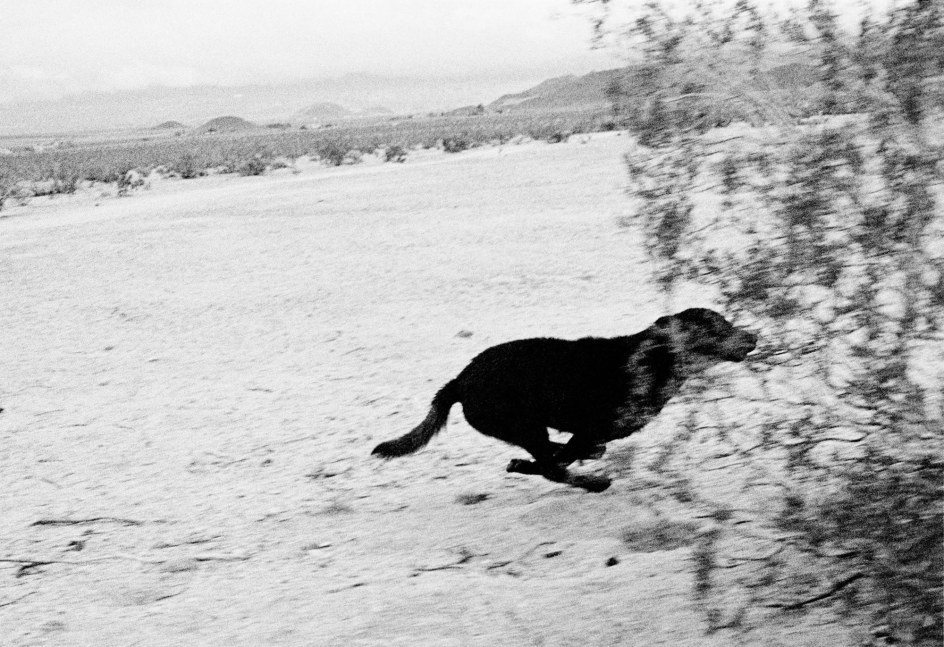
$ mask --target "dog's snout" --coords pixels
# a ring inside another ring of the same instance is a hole
[[[737,342],[738,350],[743,357],[755,349],[758,341],[757,335],[747,331],[742,330],[737,338]]]
[[[722,357],[730,361],[743,361],[749,353],[755,349],[758,339],[756,335],[744,330],[738,330],[735,334],[731,335],[722,347]]]

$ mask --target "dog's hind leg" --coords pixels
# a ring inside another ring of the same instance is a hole
[[[523,448],[531,454],[535,460],[513,459],[506,468],[509,472],[539,475],[552,481],[571,485],[596,492],[606,489],[611,484],[608,478],[596,476],[583,476],[570,474],[565,466],[555,460],[555,453],[564,449],[564,445],[549,440],[546,426],[529,420],[514,417],[514,411],[496,411],[491,407],[476,407],[476,401],[463,402],[463,409],[466,419],[475,429],[484,434]]]
[[[525,449],[534,457],[534,461],[523,459],[513,459],[508,463],[507,471],[528,474],[542,475],[546,472],[553,473],[553,468],[556,464],[553,456],[565,446],[549,440],[546,427],[538,425],[520,424],[509,427],[505,427],[499,433],[494,429],[482,432]],[[560,481],[564,476],[560,474],[561,478],[551,478]],[[566,474],[566,468],[561,471]]]
[[[595,475],[583,475],[573,474],[568,471],[566,465],[557,461],[555,454],[566,448],[557,443],[553,443],[546,440],[542,443],[538,442],[520,445],[533,455],[536,460],[512,459],[509,463],[505,471],[517,473],[539,475],[554,482],[563,483],[593,492],[599,492],[608,488],[611,482],[607,477]]]

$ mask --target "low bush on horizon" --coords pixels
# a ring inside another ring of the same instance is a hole
[[[454,136],[449,137],[442,139],[442,147],[445,152],[450,153],[458,153],[471,148],[473,145],[469,138],[464,134],[459,134]]]
[[[384,160],[387,162],[391,162],[402,163],[406,161],[407,156],[407,152],[405,148],[398,144],[394,144],[387,147],[384,152]]]

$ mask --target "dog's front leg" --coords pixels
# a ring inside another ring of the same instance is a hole
[[[576,461],[600,459],[605,453],[606,449],[605,442],[597,436],[593,434],[574,434],[568,443],[559,447],[554,454],[554,461],[562,465],[566,466]]]

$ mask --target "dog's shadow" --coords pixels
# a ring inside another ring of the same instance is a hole
[[[528,525],[546,528],[549,532],[566,534],[571,539],[599,539],[605,537],[617,538],[630,553],[647,553],[680,549],[696,544],[702,533],[700,524],[685,518],[679,518],[660,510],[660,504],[645,492],[630,493],[625,490],[612,495],[590,496],[573,490],[559,489],[548,493],[532,503],[520,517],[520,521]]]

